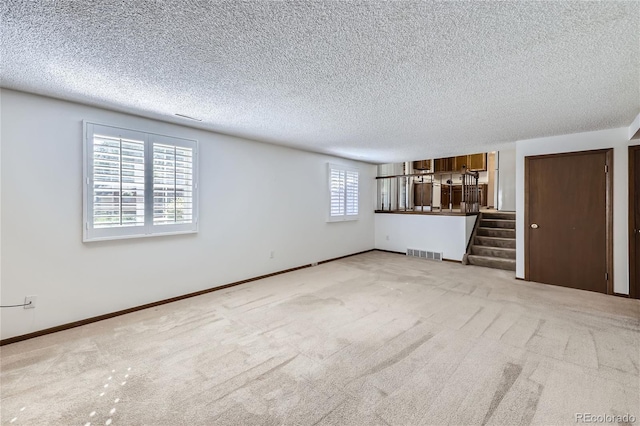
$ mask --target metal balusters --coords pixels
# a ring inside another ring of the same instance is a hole
[[[426,185],[423,179],[421,179],[421,211],[424,211],[424,201],[425,193],[424,195]]]
[[[478,184],[479,174],[478,172],[469,172],[464,166],[462,169],[462,193],[461,212],[479,212],[479,188]]]
[[[399,207],[399,181],[396,177],[395,181],[396,185],[395,192],[395,209],[393,210],[397,210]]]
[[[458,175],[453,173],[419,173],[406,175],[384,176],[378,177],[378,200],[377,204],[379,211],[417,212],[432,211],[458,211],[455,201],[460,191],[461,198],[459,207],[461,212],[479,212],[480,198],[480,191],[478,182],[479,172],[472,172],[462,169],[460,181],[454,182]],[[429,201],[425,201],[427,191],[431,191]],[[436,207],[436,198],[440,199],[439,207]],[[415,188],[418,184],[421,188]],[[448,196],[448,200],[443,199]]]

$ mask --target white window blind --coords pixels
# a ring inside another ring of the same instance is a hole
[[[345,213],[345,203],[346,174],[344,170],[332,168],[330,171],[330,177],[331,193],[330,208],[331,210],[330,215],[334,217],[337,216],[343,216]]]
[[[176,224],[191,223],[193,215],[193,150],[189,148],[160,144],[153,144],[153,151],[154,173],[153,177],[154,207],[153,224]]]
[[[144,174],[145,170],[144,153],[144,141],[113,137],[96,133],[93,138],[93,227],[98,228],[106,228],[128,226],[144,226]]]
[[[330,194],[329,207],[329,221],[357,220],[359,211],[359,173],[356,169],[351,169],[336,165],[329,164],[329,190]]]
[[[359,188],[358,184],[359,174],[357,171],[346,171],[346,187],[345,189],[346,215],[351,216],[358,215],[358,207],[359,199],[358,194]]]
[[[159,135],[85,122],[84,203],[84,227],[83,240],[88,241],[146,236],[197,231],[197,176],[196,171],[197,141]]]

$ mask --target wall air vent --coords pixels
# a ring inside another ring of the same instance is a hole
[[[417,249],[407,248],[406,253],[407,256],[415,257],[429,260],[442,261],[443,259],[443,252],[437,252]]]

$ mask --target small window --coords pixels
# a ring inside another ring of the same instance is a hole
[[[196,141],[165,136],[85,122],[84,165],[84,226],[83,241],[89,241],[197,232],[197,176],[196,171],[197,145]]]
[[[357,220],[359,212],[359,174],[358,170],[332,164],[329,164],[328,168],[330,200],[329,205],[329,221],[334,221]]]

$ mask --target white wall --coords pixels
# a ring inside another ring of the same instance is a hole
[[[62,101],[2,89],[1,96],[2,125],[1,296],[3,304],[21,303],[26,295],[38,295],[36,309],[3,309],[1,335],[3,339],[268,273],[371,249],[374,245],[374,207],[376,166],[265,144]],[[82,119],[129,128],[198,140],[200,152],[200,230],[199,234],[87,243],[82,243]],[[327,162],[356,166],[361,170],[360,221],[327,223]],[[276,258],[268,258],[273,249]]]
[[[417,214],[387,214],[377,213],[375,217],[375,248],[379,249],[405,253],[407,248],[420,249],[438,252],[442,252],[445,259],[461,261],[466,251],[466,247],[475,222],[476,216],[423,215]]]
[[[526,140],[516,142],[516,227],[517,263],[516,276],[524,279],[524,262],[525,258],[524,231],[525,227],[524,218],[524,169],[526,156],[549,154],[610,148],[614,148],[613,173],[613,180],[614,222],[613,226],[614,252],[614,292],[622,294],[629,294],[628,258],[628,165],[629,127],[614,129]]]
[[[633,121],[629,127],[628,132],[628,138],[631,139],[636,139],[640,138],[640,114],[638,114]]]
[[[497,171],[496,163],[497,153],[491,152],[487,154],[487,195],[487,206],[497,208],[497,189],[498,185],[496,177],[497,175],[496,169]]]
[[[498,202],[498,210],[509,211],[516,211],[516,149],[503,149],[498,152],[498,173],[498,196],[497,194]]]

